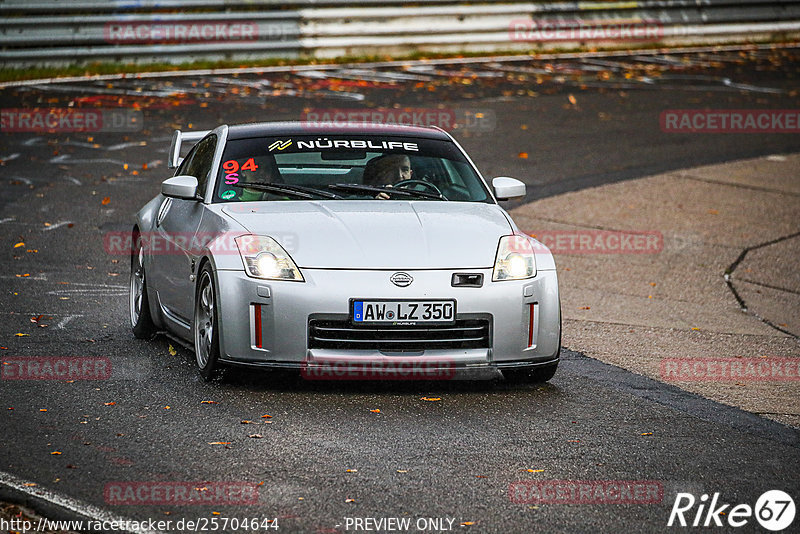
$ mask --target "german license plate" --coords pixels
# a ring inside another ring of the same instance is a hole
[[[456,310],[455,300],[352,300],[352,322],[362,324],[418,324],[422,323],[445,324],[451,324],[455,322]]]

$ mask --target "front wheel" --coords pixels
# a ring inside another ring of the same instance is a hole
[[[553,378],[557,370],[559,362],[557,361],[554,363],[527,369],[507,370],[503,370],[502,373],[506,381],[513,383],[543,383],[548,381]]]
[[[141,339],[151,339],[156,333],[156,328],[152,320],[150,313],[144,264],[144,251],[139,236],[134,234],[134,249],[131,258],[131,270],[129,292],[129,303],[131,327],[135,337]]]
[[[552,379],[556,372],[559,364],[559,360],[552,363],[525,369],[511,370],[505,370],[501,372],[507,381],[514,383],[543,383]],[[561,305],[559,299],[559,331],[558,348],[556,354],[560,359],[562,334],[562,326]]]
[[[218,318],[217,313],[216,294],[213,275],[209,266],[205,265],[201,271],[196,291],[193,328],[194,332],[194,347],[198,369],[204,380],[209,381],[216,375],[219,352]]]

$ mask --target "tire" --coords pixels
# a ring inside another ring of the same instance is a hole
[[[560,360],[553,362],[553,363],[526,369],[512,370],[503,370],[502,373],[506,381],[513,383],[543,383],[548,381],[553,378],[557,370]],[[558,349],[556,353],[560,359],[562,326],[561,307],[559,299],[559,334]]]
[[[503,370],[502,372],[504,377],[507,382],[516,383],[543,383],[548,381],[553,378],[557,370],[559,362],[557,361],[554,363],[527,369],[513,370]]]
[[[150,312],[144,265],[143,266],[144,252],[138,234],[133,234],[134,249],[131,256],[131,270],[129,290],[129,304],[131,327],[135,337],[141,339],[152,339],[157,331],[152,319]]]
[[[194,345],[196,361],[200,375],[206,381],[210,381],[217,375],[219,354],[219,340],[217,304],[214,276],[210,267],[207,263],[201,270],[196,288],[193,325]]]

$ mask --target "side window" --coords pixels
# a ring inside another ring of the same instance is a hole
[[[190,164],[197,150],[197,146],[194,146],[180,164],[178,168],[175,172],[174,176],[186,175],[186,171]]]
[[[200,142],[190,153],[182,164],[179,170],[180,174],[188,175],[196,177],[198,181],[198,194],[204,195],[209,179],[217,142],[216,136],[209,136]]]

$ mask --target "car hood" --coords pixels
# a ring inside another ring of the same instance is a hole
[[[501,208],[495,204],[455,202],[406,201],[292,201],[239,203],[225,206],[223,211],[242,225],[249,233],[274,237],[287,251],[300,268],[392,269],[397,270],[460,268],[491,268],[494,264],[499,237],[512,233],[512,228]]]

